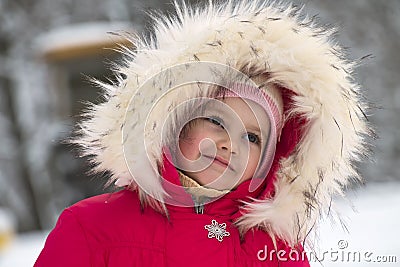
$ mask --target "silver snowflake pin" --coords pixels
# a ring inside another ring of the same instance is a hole
[[[205,225],[204,227],[207,231],[208,229],[208,238],[212,238],[215,237],[218,241],[222,242],[224,237],[230,235],[230,233],[226,231],[226,223],[218,224],[219,223],[215,220],[212,220],[212,221],[211,225]]]

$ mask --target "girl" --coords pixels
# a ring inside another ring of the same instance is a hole
[[[111,181],[124,189],[115,193],[102,195],[84,200],[64,210],[49,236],[35,266],[309,266],[302,244],[325,214],[331,215],[332,196],[339,194],[352,178],[359,178],[353,164],[365,150],[364,138],[369,132],[358,86],[351,77],[354,64],[344,59],[341,48],[331,40],[332,30],[316,27],[312,20],[301,18],[296,8],[244,0],[238,5],[230,1],[223,4],[193,9],[177,5],[177,18],[156,18],[153,38],[149,42],[138,38],[133,41],[136,47],[134,51],[126,50],[126,62],[119,70],[119,83],[112,85],[103,85],[107,101],[91,108],[80,127],[79,136],[73,141],[82,147],[83,155],[90,155],[96,172],[111,172]]]

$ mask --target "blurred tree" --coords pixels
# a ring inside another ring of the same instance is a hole
[[[69,135],[73,121],[72,115],[80,112],[74,107],[74,113],[62,113],[61,107],[70,101],[77,102],[82,99],[95,100],[95,90],[88,89],[89,86],[81,74],[66,75],[61,72],[55,76],[51,65],[44,64],[38,57],[36,40],[39,35],[63,26],[71,24],[99,21],[107,22],[130,21],[137,31],[146,25],[147,17],[145,12],[157,8],[167,9],[173,6],[162,1],[94,0],[29,0],[9,1],[0,1],[0,78],[0,135],[2,142],[0,150],[0,204],[10,207],[17,217],[19,231],[53,227],[56,214],[65,206],[86,196],[92,195],[100,191],[101,185],[82,178],[84,168],[71,154],[65,153],[66,149],[59,141]],[[70,68],[103,79],[105,67],[104,56],[88,60],[96,67],[89,70],[75,66],[85,66],[84,61],[71,61],[55,68],[59,70],[70,64]],[[80,86],[83,91],[87,90],[86,98],[79,89],[65,95],[56,85],[68,82],[74,87]],[[75,99],[62,99],[70,94]],[[81,183],[75,183],[78,179]],[[71,176],[76,178],[71,180]]]

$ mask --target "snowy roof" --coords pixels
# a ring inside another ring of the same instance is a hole
[[[119,44],[130,45],[126,39],[117,34],[111,34],[113,33],[134,32],[133,26],[126,22],[95,22],[93,23],[86,23],[70,25],[55,29],[39,36],[35,42],[35,47],[38,54],[46,59],[50,61],[55,61],[95,54],[103,53],[107,52],[106,48],[115,48]]]

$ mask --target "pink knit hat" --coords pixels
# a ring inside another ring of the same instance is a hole
[[[225,89],[217,94],[217,98],[222,97],[239,97],[245,100],[250,100],[256,103],[262,107],[270,121],[270,129],[267,142],[264,147],[260,161],[256,172],[253,178],[265,178],[270,170],[275,155],[276,145],[278,140],[284,123],[283,106],[283,99],[280,91],[276,85],[270,84],[265,86],[257,87],[253,82],[243,83],[236,82],[231,84]],[[251,187],[255,189],[259,184]]]

